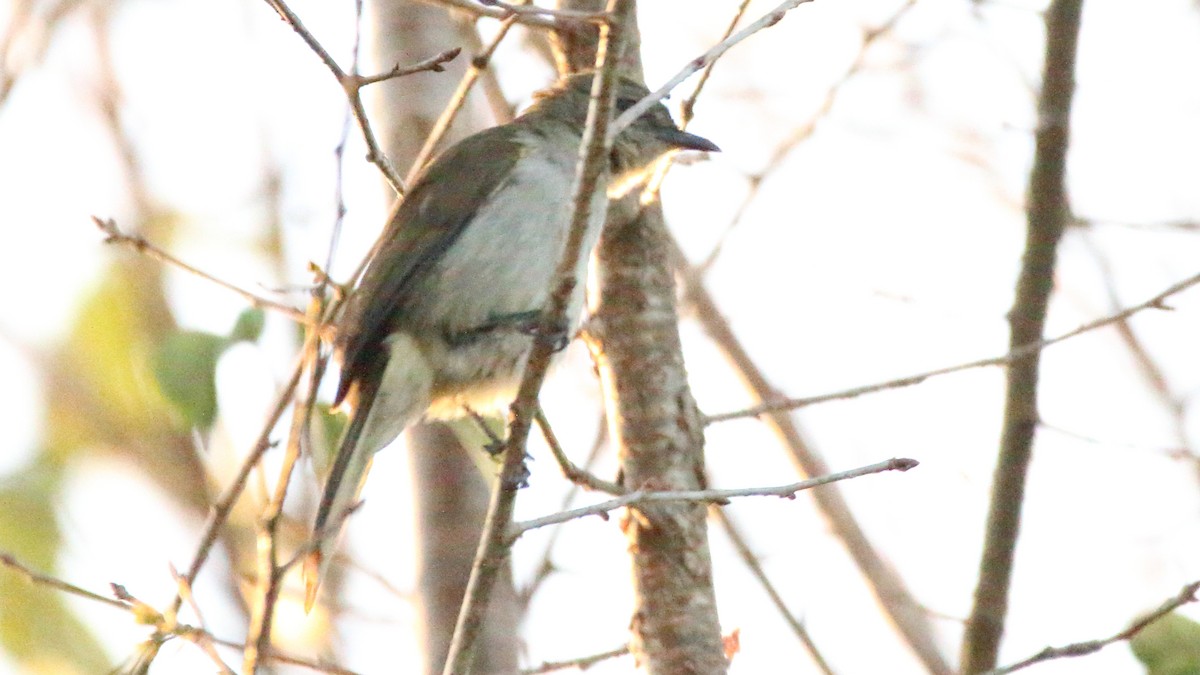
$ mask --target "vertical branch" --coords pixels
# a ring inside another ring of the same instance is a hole
[[[255,675],[262,658],[271,652],[271,633],[275,608],[287,568],[278,565],[278,530],[283,511],[283,504],[295,465],[299,458],[302,439],[310,424],[316,390],[323,368],[318,359],[320,338],[319,331],[315,326],[307,331],[301,358],[302,370],[306,363],[310,369],[310,385],[302,398],[294,405],[288,443],[272,498],[260,517],[257,541],[257,581],[243,658],[243,675]],[[313,297],[309,307],[310,325],[316,326],[326,307],[321,297]]]
[[[1082,0],[1053,0],[1046,12],[1046,43],[1033,164],[1028,191],[1026,243],[1013,306],[1009,314],[1011,330],[1010,350],[1041,341],[1053,282],[1058,244],[1070,217],[1065,180],[1074,73]],[[994,668],[1004,627],[1024,491],[1038,415],[1037,398],[1040,352],[1035,351],[1026,357],[1014,360],[1008,368],[1003,427],[973,608],[967,622],[962,649],[961,671],[968,675]]]
[[[599,266],[588,338],[600,374],[613,438],[617,447],[626,486],[634,490],[689,490],[703,487],[703,431],[700,416],[689,388],[683,362],[665,225],[657,202],[641,206],[624,203],[613,205],[598,247]],[[623,523],[631,552],[635,593],[630,651],[648,673],[724,673],[727,669],[716,608],[706,526],[706,507],[693,503],[664,503],[631,508]],[[631,36],[619,62],[623,74],[641,79],[634,2],[625,2],[614,20]],[[587,30],[557,36],[560,66],[574,67],[587,62],[587,51],[594,42]],[[594,9],[594,2],[560,2],[571,9]]]
[[[552,293],[540,317],[532,347],[516,397],[511,407],[508,437],[503,448],[501,470],[494,489],[483,531],[443,673],[449,675],[469,674],[489,595],[510,553],[511,541],[505,534],[512,521],[517,491],[524,482],[527,472],[524,462],[527,441],[537,407],[537,398],[555,348],[553,335],[566,321],[567,310],[575,286],[584,281],[575,277],[576,264],[584,252],[584,239],[591,217],[593,197],[603,186],[609,155],[606,139],[615,99],[617,62],[622,50],[624,22],[615,17],[611,24],[602,24],[595,62],[596,72],[571,197],[571,220],[562,256],[556,268]],[[626,17],[632,17],[634,0],[609,0],[610,12],[621,12]]]
[[[588,328],[599,372],[626,485],[633,490],[690,490],[703,488],[703,437],[701,420],[687,382],[681,351],[671,270],[666,263],[667,237],[660,210],[656,205],[641,209],[634,220],[609,223],[599,245],[598,301]],[[650,673],[724,673],[726,668],[715,601],[704,505],[692,503],[644,505],[630,511],[623,524],[632,555],[635,592],[631,650]]]

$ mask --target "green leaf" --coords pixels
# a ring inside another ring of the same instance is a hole
[[[1134,654],[1147,668],[1147,675],[1200,675],[1200,624],[1176,613],[1171,613],[1148,625],[1129,641]]]
[[[197,331],[185,331],[169,336],[158,348],[152,360],[152,368],[157,382],[164,395],[173,403],[188,425],[207,430],[216,418],[216,399],[215,372],[218,360],[230,341],[224,337]]]
[[[319,476],[326,477],[335,457],[348,420],[347,415],[334,411],[328,404],[318,403],[314,408],[310,424],[311,454],[314,469]]]
[[[261,335],[265,322],[265,312],[257,308],[249,308],[240,313],[230,336],[230,341],[241,341],[256,342]]]

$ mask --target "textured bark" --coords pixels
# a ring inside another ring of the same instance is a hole
[[[1046,45],[1035,152],[1028,193],[1026,243],[1013,306],[1009,314],[1011,330],[1010,351],[1041,340],[1054,278],[1057,248],[1070,217],[1065,181],[1075,63],[1082,0],[1054,0],[1046,12]],[[1029,356],[1015,361],[1008,367],[1003,429],[995,472],[978,583],[971,615],[968,619],[961,656],[961,671],[968,675],[994,669],[1003,632],[1024,492],[1038,416],[1037,404],[1040,352],[1036,351]]]
[[[488,500],[487,485],[453,433],[439,424],[413,429],[408,437],[417,537],[418,576],[417,593],[427,673],[440,673],[467,583]],[[375,11],[375,58],[380,70],[397,63],[412,63],[449,48],[463,45],[465,53],[447,66],[445,73],[424,73],[375,86],[379,102],[372,117],[393,164],[404,174],[469,64],[471,38],[445,9],[401,0],[390,0],[371,4]],[[510,572],[504,573],[492,596],[476,661],[477,673],[515,672],[517,665],[516,630],[520,612]],[[442,147],[490,124],[485,100],[473,91]]]
[[[680,346],[672,273],[666,263],[666,234],[659,208],[645,208],[636,219],[619,223],[610,221],[599,248],[598,300],[591,327],[599,346],[595,351],[609,412],[611,433],[617,444],[625,485],[631,489],[689,490],[702,488],[703,440],[701,419],[687,382]],[[630,512],[623,523],[632,554],[636,604],[631,624],[633,635],[631,650],[650,673],[724,673],[726,668],[714,595],[704,504],[673,503],[642,507]]]
[[[612,436],[617,446],[625,485],[631,489],[686,490],[703,487],[703,431],[701,418],[689,388],[681,351],[673,277],[661,209],[656,205],[640,209],[628,201],[613,207],[597,252],[599,267],[595,276],[593,315],[588,328],[606,399]],[[657,674],[713,674],[727,671],[715,601],[704,504],[673,503],[648,506],[629,511],[623,522],[632,558],[635,594],[631,650],[645,671]],[[575,70],[592,66],[596,41],[594,28],[557,36],[560,69]],[[626,0],[618,13],[627,18],[625,48],[619,59],[619,71],[626,77],[642,80],[634,0]],[[603,10],[605,3],[594,0],[562,0],[561,8]]]

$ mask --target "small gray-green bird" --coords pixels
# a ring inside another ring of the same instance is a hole
[[[373,454],[393,441],[406,427],[421,419],[453,419],[474,411],[485,414],[502,410],[513,401],[531,346],[530,330],[549,298],[553,277],[568,235],[572,186],[594,77],[587,73],[569,77],[538,95],[535,103],[513,122],[478,133],[453,146],[428,166],[390,217],[382,244],[338,320],[335,348],[341,359],[341,377],[334,404],[349,403],[351,417],[328,477],[316,519],[317,546],[306,562],[307,603],[310,607],[345,518],[355,502]],[[576,324],[584,302],[584,273],[605,218],[605,185],[618,186],[674,150],[718,151],[709,140],[678,130],[664,106],[658,103],[614,139],[607,178],[594,195],[584,250],[575,269],[577,282],[568,313]],[[625,110],[649,93],[642,85],[622,79],[618,82],[616,110]]]

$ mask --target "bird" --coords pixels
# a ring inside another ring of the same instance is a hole
[[[347,516],[354,509],[373,455],[419,420],[443,420],[501,411],[513,401],[532,345],[531,335],[550,294],[552,281],[568,235],[574,179],[595,73],[586,72],[565,77],[535,96],[533,104],[511,122],[481,131],[453,145],[428,165],[390,215],[378,249],[335,322],[334,354],[340,357],[340,377],[333,404],[349,406],[349,419],[325,482],[314,525],[314,540],[305,561],[306,607],[310,610]],[[664,105],[657,103],[613,139],[605,178],[592,196],[583,252],[574,271],[581,281],[605,220],[606,192],[649,170],[664,156],[680,150],[718,151],[719,147],[702,137],[678,129]],[[626,78],[616,78],[615,110],[624,111],[649,94],[645,86]],[[582,280],[569,298],[568,319],[577,324],[585,301]]]

